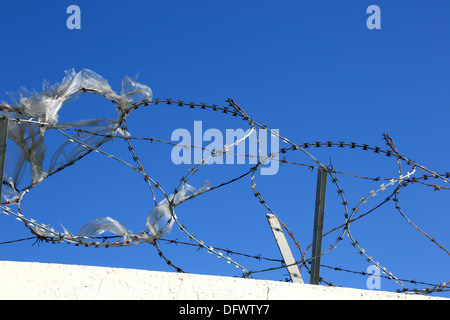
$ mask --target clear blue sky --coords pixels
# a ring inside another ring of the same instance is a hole
[[[149,86],[156,98],[169,98],[223,105],[231,97],[254,119],[299,144],[318,141],[345,141],[386,148],[382,139],[383,132],[391,136],[401,154],[438,173],[449,171],[448,125],[450,97],[450,3],[443,1],[256,1],[76,1],[81,9],[81,30],[69,30],[66,26],[68,1],[25,1],[1,2],[0,101],[9,101],[7,93],[24,88],[40,90],[44,79],[52,83],[61,81],[65,70],[89,68],[106,78],[115,91],[120,92],[122,77],[138,75],[138,81]],[[92,154],[45,181],[26,196],[22,208],[25,215],[60,229],[60,224],[75,233],[87,222],[97,217],[110,216],[135,231],[144,230],[147,212],[154,206],[142,177],[104,156]],[[266,209],[253,197],[250,179],[244,179],[177,207],[178,218],[193,233],[207,244],[239,252],[279,259],[279,254],[265,217]],[[406,222],[390,202],[351,226],[352,234],[368,253],[399,278],[436,284],[450,280],[448,255]],[[47,262],[173,271],[150,245],[104,249],[84,248],[26,241],[0,246],[0,260]],[[294,233],[303,250],[311,243],[316,174],[303,167],[283,165],[276,176],[257,176],[255,182],[272,208]],[[174,107],[153,106],[137,110],[129,117],[128,128],[133,136],[170,140],[171,133],[178,128],[192,129],[195,120],[202,120],[204,129],[247,128],[243,122],[228,116],[201,110],[180,110]],[[446,248],[450,248],[449,229],[448,190],[437,191],[421,185],[411,185],[400,192],[399,203],[409,218]],[[371,177],[397,177],[396,159],[352,149],[309,149],[325,165],[332,163],[336,170]],[[238,276],[240,271],[202,250],[185,246],[161,243],[160,248],[173,263],[188,272]],[[190,165],[173,165],[170,158],[171,145],[142,142],[135,145],[144,166],[156,176],[166,190],[173,190]],[[111,103],[97,97],[84,96],[61,110],[61,120],[79,120],[114,113]],[[322,264],[364,272],[369,265],[352,247],[347,237],[336,248],[322,258]],[[203,169],[189,182],[196,187],[206,178],[215,186],[248,170],[248,165],[214,165]],[[350,208],[381,183],[340,176]],[[344,222],[343,209],[330,182],[325,211],[325,232]],[[28,230],[11,216],[0,215],[0,242],[31,236]],[[336,285],[366,289],[366,277],[323,268],[322,276]],[[368,5],[377,4],[381,10],[381,30],[369,30],[366,25]],[[233,255],[234,259],[252,271],[280,265]],[[131,162],[131,157],[123,141],[115,141],[103,148]],[[255,278],[280,280],[286,278],[286,269],[255,274]],[[286,153],[287,160],[311,163],[302,153]],[[393,280],[381,279],[381,290],[401,289]],[[188,241],[185,235],[175,228],[166,238]],[[387,193],[371,200],[367,210],[382,201]],[[324,248],[335,242],[336,233],[324,239]],[[303,268],[303,276],[307,283],[310,277]],[[301,258],[291,243],[295,257]]]

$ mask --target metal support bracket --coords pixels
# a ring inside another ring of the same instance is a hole
[[[272,214],[266,214],[269,224],[273,233],[279,249],[286,265],[290,276],[293,283],[304,283],[299,270],[295,262],[296,262],[293,256],[286,239],[279,222],[276,216]]]
[[[316,196],[315,209],[314,226],[313,231],[312,254],[311,267],[310,284],[314,284],[318,285],[320,281],[320,263],[322,251],[322,242],[323,224],[324,218],[325,196],[326,192],[327,172],[324,168],[319,168],[318,172]]]

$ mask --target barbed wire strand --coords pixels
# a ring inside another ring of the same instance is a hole
[[[350,229],[350,224],[369,214],[392,199],[396,208],[402,217],[425,237],[449,255],[449,251],[410,220],[400,208],[398,198],[399,190],[414,182],[426,186],[433,187],[435,191],[450,190],[448,187],[422,182],[431,178],[440,179],[445,183],[449,183],[450,174],[435,172],[399,154],[392,138],[384,133],[383,138],[389,150],[362,144],[329,141],[297,144],[285,137],[250,118],[246,112],[232,99],[225,100],[229,106],[220,106],[169,99],[153,99],[152,101],[144,100],[133,104],[127,111],[122,113],[118,122],[124,135],[106,135],[78,128],[66,128],[39,120],[18,118],[24,112],[17,106],[12,106],[4,103],[0,104],[0,110],[19,116],[13,117],[4,115],[3,117],[18,124],[25,124],[54,129],[66,137],[70,142],[78,144],[87,149],[89,153],[93,151],[120,162],[143,176],[151,191],[153,200],[157,206],[155,189],[161,192],[168,201],[171,217],[179,227],[198,248],[203,248],[241,269],[244,277],[250,277],[254,274],[288,267],[283,262],[281,266],[256,270],[248,270],[239,263],[229,258],[231,251],[213,247],[196,238],[179,220],[174,211],[174,207],[207,192],[220,188],[250,175],[251,188],[255,197],[265,209],[276,216],[300,252],[301,260],[295,262],[300,268],[307,265],[314,257],[306,259],[305,256],[310,246],[303,250],[292,232],[268,204],[256,186],[256,173],[263,163],[269,161],[278,161],[282,164],[304,166],[312,170],[320,168],[326,171],[339,196],[344,209],[344,223],[324,234],[326,236],[337,230],[342,230],[334,243],[321,253],[322,256],[335,249],[347,234],[353,247],[369,262],[381,269],[386,278],[395,280],[401,287],[400,292],[429,293],[443,291],[448,285],[448,281],[437,285],[421,282],[414,282],[414,284],[423,284],[431,287],[421,290],[410,290],[403,283],[408,281],[395,276],[370,255],[366,251],[355,238]],[[247,171],[237,177],[228,180],[211,188],[190,196],[177,203],[164,191],[159,183],[147,173],[131,141],[138,140],[161,143],[184,148],[200,148],[196,146],[180,145],[171,142],[153,138],[130,136],[125,122],[126,116],[132,111],[144,106],[154,106],[163,104],[192,109],[210,110],[238,117],[249,124],[250,130],[240,139],[228,145],[224,145],[222,150],[210,150],[200,147],[203,151],[210,151],[210,156],[202,159],[201,163],[194,165],[181,179],[173,194],[178,194],[194,174],[211,159],[226,154],[255,158],[258,162]],[[368,177],[351,173],[337,171],[331,166],[325,166],[306,149],[325,146],[368,151],[396,159],[399,169],[398,178]],[[158,238],[150,241],[148,236],[133,236],[129,239],[111,242],[107,241],[97,241],[92,237],[78,237],[66,232],[61,233],[46,225],[23,215],[20,208],[22,197],[36,185],[33,183],[20,193],[19,197],[2,203],[1,208],[5,214],[11,214],[24,223],[35,237],[26,238],[0,243],[6,244],[33,239],[54,243],[66,242],[87,247],[91,246],[108,248],[146,243],[152,243],[165,262],[179,272],[185,272],[167,259],[156,243],[163,240]],[[135,166],[97,147],[83,142],[64,132],[65,131],[102,136],[107,141],[116,137],[125,140]],[[340,186],[337,175],[344,175],[361,179],[384,182],[360,200],[358,204],[349,210],[344,191]],[[265,131],[290,146],[266,156],[262,155],[260,137],[257,129]],[[259,155],[239,154],[230,152],[235,146],[244,141],[253,133],[256,134]],[[376,206],[357,216],[358,211],[371,199],[397,184],[394,191]],[[284,156],[281,161],[277,156],[291,151],[300,151],[313,161],[314,165],[290,161]],[[86,93],[100,94],[114,103],[118,102],[95,90],[83,88],[79,92]],[[406,174],[402,174],[402,161],[411,168]],[[412,177],[418,169],[429,173],[419,177]],[[35,230],[43,230],[51,236],[42,236]],[[76,160],[49,174],[53,174],[74,163]],[[17,206],[17,212],[10,209],[11,204]],[[335,270],[345,271],[336,267]],[[167,223],[163,230],[169,227]],[[328,283],[323,278],[321,282]]]

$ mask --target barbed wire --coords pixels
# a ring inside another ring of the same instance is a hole
[[[174,264],[164,254],[157,243],[162,242],[195,246],[212,254],[241,270],[243,277],[251,277],[256,274],[288,267],[282,260],[246,254],[209,245],[199,239],[179,220],[174,210],[178,205],[211,191],[250,176],[250,186],[254,196],[261,205],[278,219],[300,253],[301,259],[295,262],[301,271],[303,266],[310,272],[308,265],[316,257],[306,258],[306,254],[311,246],[302,247],[288,226],[268,203],[261,191],[257,189],[256,174],[266,161],[277,161],[282,165],[288,165],[325,170],[343,208],[344,222],[325,233],[324,237],[336,232],[340,233],[332,244],[319,255],[325,255],[334,250],[347,236],[352,246],[366,261],[381,269],[384,278],[394,280],[400,287],[399,292],[426,294],[445,291],[449,285],[449,281],[438,284],[401,279],[396,276],[367,252],[351,232],[351,224],[392,201],[400,216],[424,237],[448,255],[449,250],[410,219],[400,207],[398,196],[401,190],[411,184],[417,184],[427,187],[432,187],[434,191],[444,191],[450,188],[436,182],[432,184],[424,181],[438,179],[445,183],[450,183],[450,172],[438,173],[400,154],[391,137],[387,133],[382,136],[388,149],[354,142],[333,141],[296,143],[254,120],[233,99],[226,99],[227,106],[170,99],[154,99],[149,88],[130,80],[132,90],[118,95],[92,74],[84,75],[100,82],[101,86],[86,86],[83,82],[62,101],[74,96],[88,93],[102,96],[116,105],[118,118],[102,126],[88,122],[59,124],[45,112],[33,112],[33,105],[22,101],[16,105],[0,104],[1,117],[9,120],[8,137],[15,142],[26,156],[25,160],[34,165],[31,154],[37,150],[31,148],[43,142],[45,130],[54,130],[67,139],[58,152],[65,155],[67,148],[72,147],[68,156],[58,163],[58,155],[52,168],[46,171],[38,167],[32,174],[31,184],[20,189],[11,177],[6,177],[3,183],[13,195],[0,204],[3,212],[21,221],[34,236],[0,243],[5,244],[34,239],[54,243],[65,242],[76,246],[113,248],[148,243],[152,244],[167,264],[178,272],[186,272]],[[144,179],[151,193],[155,207],[147,218],[146,230],[137,233],[124,229],[123,225],[112,219],[98,219],[87,223],[76,236],[67,230],[57,231],[50,226],[24,215],[20,209],[24,196],[45,179],[82,159],[91,152],[99,153],[130,168]],[[219,150],[190,145],[182,145],[154,137],[135,137],[130,134],[126,122],[126,117],[140,107],[171,106],[199,110],[207,110],[242,119],[249,127],[244,136]],[[144,141],[191,149],[198,148],[210,155],[191,167],[188,173],[181,177],[173,193],[166,193],[153,174],[148,173],[133,145],[133,141]],[[323,147],[345,149],[368,152],[394,159],[398,165],[398,177],[372,177],[337,170],[331,165],[325,165],[314,156],[312,150]],[[246,171],[215,186],[208,184],[197,189],[188,186],[188,181],[211,159],[226,155],[256,159],[256,164]],[[378,187],[372,190],[351,208],[338,179],[339,175],[378,183]],[[99,148],[105,143],[113,139],[124,139],[134,165]],[[263,154],[258,130],[264,131],[289,145],[267,156]],[[229,257],[234,255],[280,263],[278,267],[250,270]],[[252,134],[256,135],[258,154],[245,154],[233,153],[234,147],[248,139]],[[163,239],[162,236],[170,232],[173,225],[177,225],[191,242]],[[315,164],[309,164],[288,160],[286,155],[291,152],[302,152]],[[362,213],[369,200],[385,193],[389,189],[393,189],[380,203]],[[417,285],[427,285],[425,289],[408,289],[405,282]],[[337,267],[322,266],[338,271],[367,274]],[[116,235],[111,237],[97,237],[104,232],[110,232]],[[164,200],[157,202],[156,191],[161,192]],[[322,283],[333,285],[330,281],[321,278]],[[417,177],[418,171],[427,172]],[[133,101],[134,94],[140,98]],[[409,168],[405,172],[402,164]],[[49,92],[54,94],[58,87]],[[92,129],[82,128],[91,125]],[[69,81],[75,81],[75,76]]]

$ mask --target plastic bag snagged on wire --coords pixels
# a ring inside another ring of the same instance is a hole
[[[127,76],[123,78],[122,85],[122,90],[120,99],[121,103],[118,105],[123,109],[129,109],[133,103],[137,103],[143,101],[152,101],[153,95],[151,89],[147,86],[137,82],[129,77]]]
[[[121,236],[125,240],[129,239],[131,235],[129,231],[121,224],[117,221],[109,217],[101,217],[95,219],[84,226],[80,230],[77,235],[79,237],[93,237],[101,235],[105,232],[109,232],[117,236]]]
[[[185,200],[190,197],[194,197],[205,192],[210,189],[210,180],[205,180],[200,188],[197,189],[188,184],[183,184],[182,188],[176,194],[172,194],[168,197],[159,202],[157,206],[152,209],[147,216],[147,222],[146,224],[147,230],[154,238],[159,239],[161,236],[170,232],[176,217],[172,217],[172,211],[175,216],[174,208]],[[170,205],[173,209],[171,211]]]
[[[101,235],[105,232],[109,232],[117,236],[123,237],[124,242],[132,237],[136,237],[142,240],[146,240],[152,243],[164,235],[170,233],[175,219],[171,213],[170,207],[172,204],[172,209],[186,200],[191,197],[194,197],[203,193],[210,189],[210,180],[205,180],[201,187],[197,189],[185,183],[180,190],[176,194],[172,194],[158,203],[159,204],[148,213],[147,218],[146,227],[148,234],[144,232],[134,233],[121,224],[117,221],[109,217],[103,217],[92,220],[83,226],[77,234],[78,237],[93,237]],[[169,199],[173,203],[169,204]]]
[[[113,100],[117,100],[119,97],[111,88],[105,79],[91,70],[84,69],[77,73],[72,69],[65,71],[66,75],[61,82],[48,87],[44,83],[43,91],[39,92],[33,91],[33,92],[23,89],[16,94],[10,94],[11,99],[16,100],[16,109],[28,117],[33,117],[46,123],[55,124],[58,122],[58,113],[65,103],[72,101],[80,96],[84,92],[80,89],[91,90]]]
[[[16,94],[10,94],[10,97],[17,105],[2,104],[9,111],[3,111],[7,117],[26,120],[35,119],[43,124],[39,126],[25,122],[9,121],[8,130],[8,137],[16,144],[19,153],[12,169],[7,168],[3,180],[11,182],[5,187],[10,189],[4,194],[17,194],[17,191],[23,191],[38,184],[51,174],[62,169],[80,159],[92,150],[68,139],[59,147],[51,159],[49,168],[44,169],[44,160],[47,155],[47,149],[44,139],[46,129],[63,128],[81,128],[88,125],[90,131],[99,135],[88,133],[83,133],[77,138],[82,142],[93,147],[97,148],[108,140],[105,136],[113,136],[119,129],[119,125],[125,114],[118,109],[116,119],[97,119],[67,123],[58,125],[58,113],[63,106],[77,98],[85,92],[91,92],[102,95],[107,99],[114,102],[121,110],[128,110],[136,103],[143,101],[150,102],[153,96],[150,88],[127,77],[123,78],[121,95],[115,93],[105,79],[91,70],[84,69],[77,73],[73,69],[66,71],[66,77],[59,83],[49,86],[45,83],[41,92],[31,92],[23,89]],[[28,164],[30,165],[30,175],[31,181],[23,186],[18,186],[23,176]],[[45,125],[50,123],[50,127]]]

